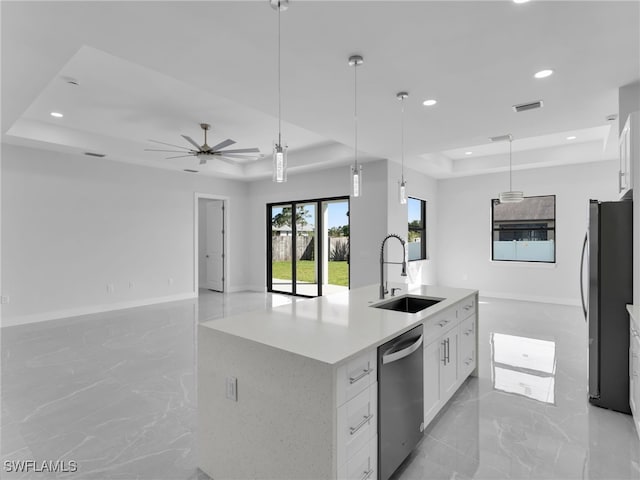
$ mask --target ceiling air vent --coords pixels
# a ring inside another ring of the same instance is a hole
[[[489,137],[492,142],[495,142],[508,141],[511,139],[511,135],[510,134],[506,134],[506,135],[497,136],[493,137]]]
[[[543,107],[543,102],[544,101],[540,100],[539,101],[531,102],[515,105],[512,106],[513,110],[518,113],[521,112],[525,111],[539,108]]]
[[[91,152],[84,152],[84,154],[88,156],[102,158],[106,156],[106,154],[95,153]]]
[[[184,169],[185,172],[194,173],[198,173],[199,171],[191,169]]]

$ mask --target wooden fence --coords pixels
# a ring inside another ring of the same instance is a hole
[[[284,235],[279,236],[272,236],[272,261],[291,261],[292,241],[292,236]],[[315,260],[315,236],[308,236],[298,235],[296,239],[296,258],[303,260]],[[329,244],[327,247],[327,259],[332,259],[331,254],[336,248],[340,249],[344,244],[348,248],[349,237],[329,237]]]

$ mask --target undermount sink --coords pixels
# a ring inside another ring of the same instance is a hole
[[[378,308],[402,312],[409,313],[416,313],[434,305],[444,300],[443,298],[425,297],[405,295],[377,305],[373,305],[373,307]]]

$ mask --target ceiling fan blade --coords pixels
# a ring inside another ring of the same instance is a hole
[[[183,149],[187,150],[191,150],[192,149],[182,146],[180,146],[163,142],[153,140],[149,139],[148,141],[156,143],[174,147]]]
[[[225,152],[217,152],[214,154],[217,158],[219,156],[223,156],[228,158],[232,158],[248,160],[253,160],[258,159],[263,157],[261,156],[242,154],[228,154]]]
[[[241,149],[227,150],[221,151],[219,152],[223,154],[244,153],[258,153],[260,152],[259,148],[243,148],[245,149]]]
[[[170,157],[166,157],[166,159],[170,159],[181,158],[192,157],[196,155],[188,154],[190,155],[185,155]]]
[[[236,143],[235,141],[230,139],[226,139],[226,140],[212,147],[211,146],[211,151],[216,151]]]
[[[198,151],[201,149],[201,146],[196,143],[192,138],[186,135],[181,135],[182,137],[194,146],[195,146]]]
[[[144,149],[144,151],[164,152],[175,153],[186,153],[186,152],[171,150],[153,149]]]

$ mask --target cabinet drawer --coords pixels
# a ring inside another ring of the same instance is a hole
[[[370,385],[377,381],[377,361],[376,348],[353,359],[345,364],[338,367],[337,372],[337,383],[336,387],[337,405],[339,406],[351,399],[364,390]]]
[[[377,435],[377,383],[374,383],[365,390],[349,401],[338,408],[337,415],[337,465],[342,465],[350,459],[368,443],[370,439]]]
[[[475,316],[472,316],[463,321],[460,325],[460,352],[459,363],[461,371],[464,374],[475,368],[476,360],[476,322]]]
[[[364,447],[353,455],[353,457],[340,467],[338,469],[338,480],[377,480],[377,463],[378,445],[377,436],[373,436]]]
[[[433,316],[434,317],[425,321],[423,333],[424,337],[423,345],[426,346],[436,340],[452,327],[456,324],[456,310],[455,305]]]
[[[457,318],[460,320],[468,318],[470,316],[475,314],[476,310],[476,296],[470,296],[461,301],[458,307],[458,311]]]

